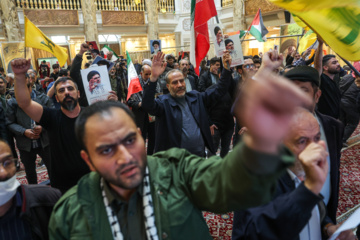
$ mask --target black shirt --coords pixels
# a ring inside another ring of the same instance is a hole
[[[57,80],[59,73],[55,73],[53,71],[50,75],[50,78],[53,78],[55,82]]]
[[[340,111],[340,107],[341,95],[339,87],[339,80],[340,80],[338,75],[335,76],[333,80],[323,73],[322,75],[321,73],[321,79],[320,88],[322,92],[322,94],[317,105],[318,107],[318,111],[323,114],[330,116],[336,119],[339,119]]]
[[[80,147],[76,140],[74,128],[76,118],[69,118],[59,109],[53,109],[44,107],[43,114],[39,123],[48,131],[51,149],[51,186],[59,189],[63,192],[74,186],[81,177],[90,172],[89,168],[80,155]]]

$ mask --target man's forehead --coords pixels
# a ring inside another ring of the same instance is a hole
[[[252,59],[250,57],[249,59],[245,59],[244,62],[244,64],[249,64],[254,63]]]
[[[75,87],[75,84],[70,80],[68,80],[64,82],[60,82],[57,86],[58,89],[66,87],[71,86]]]
[[[169,75],[171,76],[169,76],[171,80],[171,82],[174,81],[183,80],[184,78],[183,74],[180,72],[175,72],[171,74]]]
[[[9,146],[4,142],[0,141],[0,159],[1,159],[8,156],[12,156],[11,150]]]

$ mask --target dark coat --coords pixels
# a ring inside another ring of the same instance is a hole
[[[137,125],[141,130],[143,133],[145,125],[149,123],[149,119],[148,114],[143,108],[143,106],[139,107],[139,103],[143,101],[143,92],[149,86],[149,82],[145,84],[140,74],[139,77],[139,81],[142,87],[143,91],[136,93],[131,95],[127,103],[128,105],[132,110],[135,116],[136,123]],[[160,93],[160,91],[161,91],[159,82],[157,82],[156,89],[156,93]]]
[[[318,204],[319,208],[321,225],[324,226],[332,221],[326,216],[325,207],[321,197],[313,193],[305,187],[302,182],[296,189],[295,184],[288,173],[286,173],[280,178],[279,178],[275,196],[272,201],[267,204],[255,208],[251,208],[245,211],[235,211],[234,216],[232,238],[234,240],[256,240],[260,239],[273,240],[298,240],[300,233],[311,217],[312,209]]]
[[[48,225],[49,221],[52,211],[53,207],[58,200],[62,196],[59,190],[48,186],[40,185],[21,185],[18,189],[18,193],[20,193],[22,198],[22,203],[20,215],[20,218],[29,223],[33,234],[31,239],[49,239],[48,234]]]
[[[31,149],[32,140],[26,137],[24,134],[25,131],[32,128],[31,123],[31,118],[19,107],[17,102],[15,98],[11,98],[7,103],[8,105],[6,112],[6,125],[8,128],[14,135],[18,149],[30,152],[32,148]],[[36,98],[33,100],[43,106],[51,108],[55,108],[52,102],[48,96],[42,93],[38,92],[34,90],[32,91],[36,93]],[[49,146],[49,139],[47,130],[43,128],[40,137],[41,144],[42,148]]]
[[[8,141],[7,135],[7,131],[5,123],[5,111],[2,105],[0,103],[0,139],[6,141]]]
[[[339,182],[340,176],[340,161],[342,144],[343,134],[343,124],[339,121],[329,116],[316,112],[317,116],[321,122],[326,136],[326,141],[327,141],[330,159],[330,168],[329,170],[331,174],[330,176],[331,186],[331,193],[329,201],[327,207],[328,215],[333,222],[336,223],[336,213],[338,205]]]
[[[212,73],[209,71],[208,71],[204,73],[200,76],[198,89],[200,92],[204,92],[206,89],[212,85],[213,85],[211,75]],[[218,80],[218,77],[217,78]]]
[[[157,99],[154,99],[156,83],[150,83],[149,87],[144,92],[142,107],[150,114],[156,116],[156,133],[155,152],[166,150],[173,147],[181,147],[182,116],[181,110],[175,99],[170,94],[162,95]],[[185,94],[186,100],[192,113],[200,128],[206,147],[213,153],[215,152],[209,126],[209,118],[206,109],[211,106],[226,93],[232,79],[231,72],[224,69],[222,75],[222,77],[217,87],[208,91],[200,93],[196,91],[192,91]]]

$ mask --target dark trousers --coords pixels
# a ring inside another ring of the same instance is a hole
[[[41,157],[44,162],[45,166],[46,166],[48,171],[49,177],[50,179],[50,167],[51,169],[50,162],[50,147],[48,146],[44,148],[40,147],[35,149],[31,149],[31,151],[29,152],[23,150],[19,150],[20,154],[21,162],[24,164],[26,176],[27,179],[29,184],[37,184],[37,180],[36,165],[35,160],[36,162],[36,156],[37,154]]]
[[[147,154],[147,155],[151,155],[154,153],[155,141],[155,122],[151,122],[147,121],[145,123],[144,121],[143,129],[141,129],[142,131],[142,136],[145,142],[146,142],[146,139],[148,139]]]
[[[345,143],[355,130],[359,123],[360,115],[356,107],[348,105],[348,104],[341,103],[341,107],[340,118],[341,122],[344,124],[344,128],[343,143],[344,141]]]
[[[226,130],[218,129],[214,129],[214,134],[212,137],[213,143],[215,147],[216,150],[216,152],[220,142],[221,140],[221,146],[220,155],[222,158],[226,156],[226,155],[229,151],[230,147],[231,139],[234,131],[232,127],[231,129],[224,129]]]

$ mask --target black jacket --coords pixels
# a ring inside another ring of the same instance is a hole
[[[344,130],[343,124],[339,121],[329,116],[320,113],[316,111],[317,116],[321,122],[324,129],[325,134],[329,152],[330,160],[330,168],[329,170],[331,174],[330,176],[331,188],[331,193],[329,201],[327,207],[328,215],[333,222],[336,223],[336,213],[338,205],[338,201],[340,172],[340,161],[342,144],[343,134],[343,128]]]
[[[256,240],[260,239],[273,240],[298,240],[300,233],[311,217],[312,210],[318,203],[319,209],[321,226],[324,226],[332,221],[326,216],[325,207],[321,197],[313,193],[305,187],[302,182],[296,189],[295,184],[287,171],[278,181],[276,193],[272,201],[267,204],[244,211],[235,211],[234,216],[232,238],[234,240]]]
[[[154,100],[156,83],[150,83],[149,87],[145,89],[143,99],[142,107],[150,114],[156,116],[156,133],[155,152],[169,149],[173,147],[181,147],[182,116],[180,108],[177,102],[170,94],[162,95],[158,98]],[[186,100],[193,115],[198,124],[206,146],[213,154],[215,152],[209,126],[209,118],[206,109],[214,104],[226,93],[230,83],[231,78],[231,71],[224,69],[222,74],[222,78],[216,88],[200,93],[196,91],[187,92],[185,95]]]
[[[5,123],[5,112],[3,107],[0,103],[0,139],[6,141],[6,142],[8,141],[7,136],[7,131]]]
[[[48,225],[49,221],[52,211],[53,207],[58,200],[62,196],[59,190],[48,186],[40,185],[22,185],[18,188],[17,193],[21,194],[22,202],[20,217],[25,221],[26,221],[30,224],[33,235],[32,234],[33,239],[49,239],[48,234]]]
[[[358,95],[360,92],[360,88],[357,87],[355,83],[355,79],[350,73],[342,78],[341,79],[339,84],[341,95],[341,103],[345,105],[350,108],[355,109],[353,110],[357,111],[357,101]]]
[[[213,105],[208,108],[208,113],[210,118],[210,122],[209,125],[215,124],[220,130],[226,130],[233,129],[234,127],[234,120],[232,112],[231,114],[231,109],[233,102],[234,97],[236,88],[236,84],[235,80],[232,79],[228,89],[228,92],[219,100]],[[217,84],[215,84],[211,86],[207,89],[211,89],[215,88]]]
[[[213,74],[209,71],[208,71],[204,73],[200,76],[198,89],[200,92],[204,92],[206,89],[212,85],[213,85],[212,80],[211,74]],[[214,77],[215,75],[218,80],[218,78],[215,74]]]

